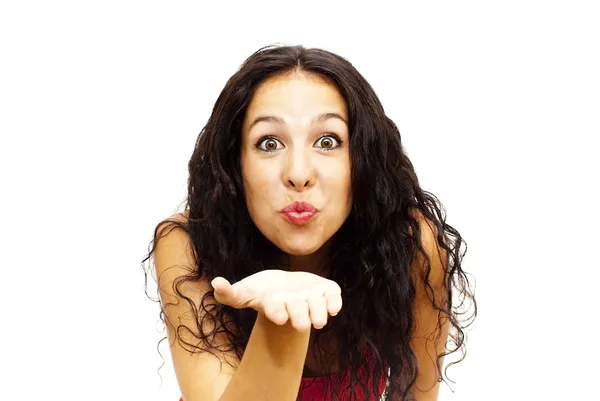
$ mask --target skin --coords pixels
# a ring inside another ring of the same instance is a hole
[[[248,210],[255,225],[273,244],[290,256],[291,269],[318,273],[320,260],[328,249],[327,242],[341,226],[351,211],[351,182],[348,119],[345,101],[335,87],[323,78],[309,73],[296,71],[271,78],[261,85],[249,105],[242,129],[241,165]],[[417,326],[412,345],[421,366],[421,375],[414,390],[421,399],[436,399],[438,388],[436,369],[430,356],[443,350],[443,341],[435,343],[426,339],[437,327],[437,312],[432,309],[422,286],[417,286],[417,298],[414,305]],[[431,284],[437,291],[438,300],[445,295],[443,284],[444,271],[441,262],[440,248],[435,246],[433,227],[421,219],[424,234],[421,239],[432,260]],[[281,216],[280,210],[292,201],[309,201],[320,211],[307,225],[299,226],[290,223]],[[319,368],[310,351],[313,347],[312,342],[307,357],[306,365],[316,370]],[[322,119],[316,117],[329,113],[340,116]],[[446,324],[441,331],[442,340],[448,337]],[[414,266],[422,266],[423,260],[417,259]]]
[[[318,76],[302,72],[292,72],[269,79],[258,88],[247,110],[242,129],[241,166],[248,211],[253,221],[261,233],[288,256],[291,270],[314,271],[328,248],[326,243],[339,229],[350,213],[352,201],[351,192],[348,119],[345,101],[334,86]],[[305,224],[300,226],[291,223],[282,216],[281,209],[295,201],[310,202],[319,212]]]
[[[242,128],[241,166],[247,205],[251,218],[262,234],[287,256],[291,270],[319,273],[321,262],[329,250],[329,241],[348,217],[352,205],[348,121],[347,109],[344,100],[335,87],[322,78],[308,73],[296,71],[270,78],[258,88],[248,108]],[[260,314],[243,360],[239,361],[233,352],[190,354],[174,341],[171,351],[179,384],[186,401],[239,399],[250,394],[262,397],[272,395],[274,400],[294,399],[303,364],[316,371],[320,368],[313,359],[308,333],[301,333],[289,324],[277,326]],[[413,308],[417,324],[411,343],[419,364],[420,375],[413,391],[419,401],[433,401],[437,399],[439,387],[435,365],[431,356],[444,351],[449,326],[447,322],[438,327],[437,313],[430,304],[420,276],[424,260],[419,256],[412,263],[416,286],[416,297]],[[159,242],[156,251],[156,263],[162,298],[177,305],[166,310],[168,319],[194,329],[196,323],[190,317],[189,306],[171,291],[172,283],[181,275],[193,270],[197,264],[191,252],[190,239],[180,230],[175,230]],[[445,296],[443,261],[447,258],[438,245],[434,226],[416,213],[421,225],[421,240],[431,261],[430,282],[438,302]],[[294,201],[305,201],[314,205],[319,211],[308,223],[300,226],[287,222],[280,210]],[[199,300],[212,287],[209,282],[190,283],[182,290],[190,299]],[[227,343],[227,338],[218,333],[212,341],[215,348]],[[186,222],[187,213],[171,216],[174,220]],[[285,349],[272,350],[273,344],[288,344]],[[433,332],[440,337],[438,341],[427,340]],[[169,330],[169,339],[174,340],[176,334]],[[269,392],[260,388],[268,383]],[[273,138],[261,142],[266,134]],[[270,361],[276,355],[280,360]]]

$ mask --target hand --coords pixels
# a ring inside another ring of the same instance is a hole
[[[232,285],[222,277],[215,278],[212,282],[215,299],[219,302],[237,309],[246,308],[251,308],[264,315],[277,325],[282,325],[290,321],[292,326],[299,331],[307,331],[312,325],[318,330],[326,325],[329,315],[334,316],[339,312],[342,306],[341,289],[337,283],[314,274],[305,272],[291,272],[280,270],[266,270],[251,275]]]

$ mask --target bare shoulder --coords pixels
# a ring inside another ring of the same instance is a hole
[[[416,398],[420,400],[434,400],[438,398],[440,372],[437,366],[437,357],[445,351],[445,346],[449,332],[449,320],[441,317],[438,307],[445,304],[447,294],[446,287],[446,271],[447,255],[438,238],[438,229],[434,223],[428,219],[419,211],[411,212],[419,224],[420,232],[420,240],[424,253],[418,251],[411,265],[415,287],[415,297],[413,307],[415,326],[411,341],[411,345],[419,366],[419,375],[412,389]],[[431,267],[427,276],[427,258]]]
[[[155,244],[155,249],[154,258],[157,277],[160,281],[164,274],[171,276],[179,276],[183,274],[189,274],[197,270],[197,265],[193,244],[187,231],[180,228],[188,223],[188,218],[186,214],[177,213],[161,221],[157,228],[154,240]],[[171,273],[167,273],[171,269],[175,270]]]
[[[186,209],[184,212],[180,213],[176,213],[165,219],[161,222],[161,226],[164,224],[175,222],[176,223],[180,223],[184,225],[189,223],[189,209]]]
[[[200,300],[211,288],[207,280],[201,278],[193,244],[186,229],[182,229],[181,225],[185,226],[187,219],[185,215],[177,213],[161,221],[155,234],[154,263],[159,289],[160,300],[167,319],[167,327],[171,324],[182,323],[188,328],[187,332],[192,336],[199,336],[196,319],[192,319],[193,313],[189,313],[192,308],[197,310],[201,308]],[[179,331],[174,327],[168,327],[174,332],[168,332],[174,339]]]
[[[173,365],[182,395],[187,400],[205,399],[209,400],[218,399],[234,372],[239,360],[234,352],[221,352],[216,350],[229,341],[224,334],[206,335],[214,330],[213,319],[203,319],[206,314],[201,302],[212,288],[207,278],[203,277],[196,259],[194,246],[187,231],[170,222],[187,224],[189,214],[175,214],[162,221],[156,234],[154,260],[161,304],[163,308]],[[204,344],[202,350],[194,346]],[[210,344],[211,349],[207,352],[206,344]]]
[[[422,212],[416,209],[412,209],[410,214],[416,219],[419,224],[420,232],[420,241],[425,254],[418,252],[413,261],[412,266],[415,273],[422,273],[428,257],[430,265],[429,283],[436,288],[444,285],[446,276],[447,260],[447,251],[441,245],[439,237],[439,230],[434,222],[424,216]]]

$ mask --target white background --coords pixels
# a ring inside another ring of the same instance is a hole
[[[178,400],[179,394],[166,341],[159,347],[166,363],[163,367],[156,345],[163,335],[158,306],[145,297],[141,264],[156,224],[178,209],[186,194],[187,166],[195,141],[223,85],[246,57],[262,46],[278,42],[326,48],[348,58],[371,83],[398,127],[424,189],[436,194],[448,210],[448,222],[461,232],[469,246],[463,267],[476,277],[480,315],[469,334],[467,359],[450,370],[454,393],[443,383],[440,401],[597,399],[598,344],[596,329],[598,290],[598,148],[592,145],[600,133],[600,15],[595,1],[513,1],[388,2],[369,1],[353,7],[347,2],[254,2],[202,5],[198,2],[116,1],[90,2],[3,2],[0,8],[0,57],[1,291],[2,300],[0,400]]]

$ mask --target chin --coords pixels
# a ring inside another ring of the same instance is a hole
[[[305,256],[310,255],[316,252],[321,248],[322,244],[310,244],[312,245],[304,244],[286,244],[286,246],[278,247],[283,251],[288,254],[292,256]]]

